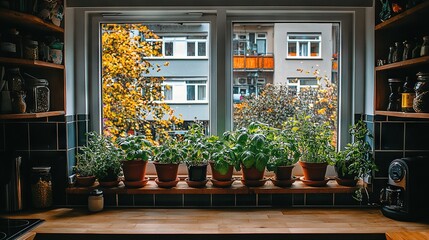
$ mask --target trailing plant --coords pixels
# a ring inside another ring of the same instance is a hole
[[[255,122],[251,122],[248,127],[244,127],[238,130],[234,131],[229,131],[224,133],[224,137],[226,141],[228,146],[231,148],[233,159],[236,164],[235,166],[236,170],[241,170],[241,165],[246,168],[250,168],[254,166],[260,171],[263,171],[267,165],[270,154],[269,143],[271,138],[274,133],[274,128],[270,127],[266,124]]]
[[[272,135],[272,139],[269,139],[270,141],[269,147],[270,151],[270,156],[267,167],[268,170],[276,172],[278,166],[289,166],[293,165],[298,162],[301,155],[299,148],[297,139],[296,132],[292,130],[292,125],[285,121],[283,130],[277,130],[276,134]]]
[[[327,122],[317,122],[311,121],[311,117],[312,116],[308,115],[299,114],[292,119],[292,131],[296,133],[298,138],[298,146],[301,152],[301,161],[313,163],[325,163],[332,164],[335,152],[335,148],[332,142],[333,138],[333,132]]]
[[[186,154],[184,143],[182,140],[173,138],[169,138],[161,144],[159,145],[154,145],[153,150],[154,153],[153,160],[158,163],[169,164],[178,164],[184,161]]]
[[[74,171],[78,174],[82,176],[89,176],[93,175],[102,180],[108,177],[117,177],[121,171],[120,160],[120,153],[118,149],[109,137],[105,137],[104,135],[93,132],[87,133],[88,139],[87,145],[80,148],[79,152],[76,156],[77,162]]]
[[[120,137],[118,140],[118,144],[120,148],[122,151],[122,155],[125,161],[126,160],[137,160],[148,161],[153,154],[152,153],[152,144],[149,140],[148,141],[144,135],[129,135],[121,139]]]

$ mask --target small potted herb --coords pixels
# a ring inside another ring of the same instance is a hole
[[[211,136],[208,141],[209,141],[210,164],[212,172],[212,178],[211,180],[214,186],[219,187],[229,187],[233,182],[232,177],[235,163],[232,151],[228,145],[224,141],[220,140],[218,136]]]
[[[127,187],[140,187],[144,186],[147,182],[145,175],[147,162],[152,155],[152,146],[151,142],[146,139],[144,135],[128,135],[127,137],[118,139],[118,145],[122,151],[123,161],[121,162],[125,180],[124,183]]]

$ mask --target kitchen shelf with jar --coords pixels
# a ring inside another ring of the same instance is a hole
[[[407,78],[415,82],[417,73],[427,72],[429,68],[429,54],[421,46],[426,45],[429,33],[429,28],[424,19],[429,15],[429,1],[416,1],[414,6],[406,6],[405,3],[409,4],[411,1],[402,1],[388,0],[388,1],[375,1],[376,16],[375,16],[379,23],[375,25],[375,60],[378,65],[374,68],[375,78],[374,85],[375,89],[374,102],[375,115],[389,116],[402,118],[429,119],[429,113],[425,112],[413,112],[413,107],[410,108],[409,103],[414,103],[406,98],[402,102],[401,95],[404,95],[402,87]],[[383,18],[387,16],[385,11],[387,6],[390,10],[391,17],[387,19]],[[412,88],[411,94],[414,94],[414,89]],[[398,7],[398,3],[403,5]]]
[[[4,8],[0,8],[0,20],[2,24],[1,30],[5,32],[8,29],[17,29],[21,39],[16,48],[16,55],[4,53],[0,57],[0,67],[4,66],[6,70],[16,68],[25,78],[25,93],[26,111],[21,113],[15,113],[21,111],[3,111],[0,115],[0,120],[26,119],[41,118],[65,115],[66,98],[65,67],[62,50],[56,50],[56,46],[52,48],[46,48],[44,44],[47,40],[51,41],[55,39],[55,43],[61,43],[64,39],[64,29],[50,22],[45,21],[37,16]]]

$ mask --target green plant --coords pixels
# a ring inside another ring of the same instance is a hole
[[[156,162],[166,164],[178,164],[184,161],[186,154],[185,149],[184,142],[178,139],[173,138],[169,138],[161,144],[153,147],[153,153],[154,151],[153,160]]]
[[[208,140],[208,146],[210,157],[210,161],[212,161],[214,165],[215,170],[219,172],[221,175],[226,174],[230,166],[235,166],[236,162],[235,163],[233,153],[229,145],[225,144],[225,141],[221,140],[220,140],[218,136],[211,136]]]
[[[301,152],[301,161],[313,163],[325,163],[332,164],[335,152],[335,148],[332,143],[333,139],[333,132],[327,122],[319,122],[311,121],[311,116],[309,115],[297,114],[299,115],[295,116],[291,123],[292,131],[296,133],[298,138],[298,145]]]
[[[189,166],[193,166],[204,165],[208,163],[210,157],[209,150],[208,136],[205,134],[204,127],[202,122],[196,122],[191,125],[187,131],[184,136],[184,147],[186,154],[184,161]]]
[[[152,145],[150,141],[148,141],[144,135],[129,135],[124,138],[120,138],[118,141],[119,146],[122,151],[123,158],[126,160],[138,160],[147,161],[152,155]]]
[[[250,168],[254,166],[260,171],[263,171],[267,165],[270,154],[269,143],[270,139],[274,133],[274,129],[265,124],[256,122],[251,122],[247,128],[245,127],[235,131],[229,131],[224,133],[224,137],[228,145],[231,149],[233,158],[236,164],[235,166],[236,170],[240,170],[242,165],[246,168]]]
[[[272,136],[272,139],[268,139],[270,140],[269,148],[270,152],[270,157],[268,162],[267,169],[271,171],[276,171],[278,166],[289,166],[293,165],[298,162],[301,155],[298,145],[297,136],[296,132],[292,130],[292,127],[286,122],[284,125],[284,129],[276,131]]]
[[[360,120],[357,123],[350,127],[349,132],[353,138],[353,143],[348,143],[344,150],[338,152],[335,158],[335,164],[337,171],[341,171],[338,174],[354,176],[355,179],[364,179],[365,177],[370,175],[372,171],[377,171],[377,167],[374,160],[371,146],[369,142],[373,137],[371,133],[367,127],[364,121]],[[362,189],[358,189],[355,193],[355,199],[362,202]]]
[[[93,175],[102,180],[111,177],[117,177],[119,174],[121,169],[119,160],[120,156],[119,150],[111,140],[111,139],[95,132],[89,132],[87,145],[82,147],[76,157],[77,163],[74,168],[75,172],[82,176],[89,176]]]

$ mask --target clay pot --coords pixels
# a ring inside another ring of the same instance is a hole
[[[122,167],[124,175],[125,180],[128,181],[143,181],[145,178],[145,176],[147,161],[137,160],[132,160],[130,161],[122,161]]]
[[[207,164],[202,164],[204,165],[200,165],[192,166],[194,165],[187,166],[188,172],[188,180],[191,181],[197,182],[200,181],[206,181],[207,177]]]
[[[75,185],[79,187],[89,187],[94,185],[96,178],[95,176],[81,176],[77,175],[76,178]]]
[[[275,173],[276,175],[276,180],[291,180],[292,178],[292,171],[294,167],[293,165],[289,166],[278,166]]]
[[[179,164],[166,164],[154,162],[154,163],[158,178],[158,181],[163,182],[171,182],[176,180],[177,179],[178,171]]]
[[[245,180],[261,180],[263,179],[265,170],[264,171],[260,171],[254,166],[253,166],[250,168],[245,168],[242,164],[241,169],[242,167],[242,178]]]
[[[220,173],[215,169],[214,164],[215,166],[214,162],[210,162],[210,164],[212,172],[212,178],[219,181],[231,181],[233,173],[233,167],[231,164],[229,167],[227,173],[223,174]]]
[[[314,163],[299,161],[299,163],[302,168],[305,180],[314,181],[321,181],[325,180],[326,169],[327,169],[328,164],[326,163]]]

